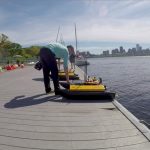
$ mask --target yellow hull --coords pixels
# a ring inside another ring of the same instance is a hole
[[[61,76],[65,76],[65,73],[63,72],[59,72],[58,75]],[[73,72],[69,72],[69,76],[74,76],[75,74]]]
[[[95,91],[104,92],[106,89],[104,85],[102,84],[98,85],[70,85],[70,91],[92,91],[90,92]]]

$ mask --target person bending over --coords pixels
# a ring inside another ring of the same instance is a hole
[[[40,62],[42,63],[43,71],[44,81],[45,89],[46,93],[49,93],[51,91],[50,82],[49,74],[51,71],[51,76],[54,84],[54,88],[56,96],[58,93],[59,95],[59,86],[58,73],[58,69],[57,65],[56,58],[62,58],[64,62],[64,70],[66,75],[66,79],[69,84],[68,64],[68,62],[69,56],[68,51],[66,47],[59,43],[50,43],[50,44],[42,48],[41,47],[40,54]]]
[[[49,48],[53,53],[54,53],[56,58],[58,58],[63,59],[63,63],[64,69],[66,76],[66,80],[69,84],[69,80],[68,65],[69,55],[67,47],[66,47],[63,45],[59,43],[51,43],[45,47]]]
[[[49,75],[51,71],[51,77],[53,81],[54,87],[55,95],[59,94],[59,88],[58,73],[57,63],[56,60],[55,55],[52,51],[52,50],[46,47],[44,47],[40,49],[40,61],[42,65],[43,71],[44,81],[45,89],[46,93],[50,93],[51,91],[50,83],[50,79]]]

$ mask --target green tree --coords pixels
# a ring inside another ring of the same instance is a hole
[[[13,43],[10,41],[9,40],[8,36],[4,34],[1,34],[0,37],[0,56],[3,57],[10,57],[8,56],[12,57],[17,54],[19,53],[20,50],[21,52],[22,46],[21,45],[17,43]]]
[[[4,34],[0,34],[0,57],[9,57],[11,58],[16,55],[20,55],[25,58],[29,58],[38,57],[39,53],[41,47],[39,46],[32,46],[25,48],[21,48],[23,47],[19,44],[17,43],[14,43],[10,41],[9,40],[8,36]]]
[[[9,49],[8,48],[9,54],[9,56],[13,57],[14,56],[19,54],[19,51],[21,51],[22,47],[20,44],[16,43],[11,43]]]
[[[0,37],[0,55],[3,56],[7,56],[8,54],[8,49],[10,46],[11,42],[9,41],[8,36],[4,35],[6,34],[1,34]]]
[[[39,55],[40,47],[38,46],[30,46],[32,47],[24,48],[25,55],[26,54],[31,57],[35,57]]]
[[[1,48],[4,44],[5,46],[5,43],[9,41],[8,38],[9,37],[4,34],[1,34],[0,37],[0,46]]]

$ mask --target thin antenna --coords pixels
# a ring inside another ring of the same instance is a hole
[[[65,43],[63,39],[63,35],[61,33],[60,38],[60,43],[64,45],[65,45]]]
[[[85,73],[84,80],[86,83],[87,79],[87,71],[88,73],[87,68],[87,58],[85,58]],[[86,57],[86,56],[85,55],[85,57]]]
[[[56,38],[56,42],[57,42],[60,29],[60,25],[58,28],[58,30]]]
[[[76,52],[77,50],[77,45],[78,47],[77,42],[77,36],[76,27],[76,23],[74,24],[75,26],[75,35],[76,47]]]
[[[87,59],[85,55],[85,68],[84,79],[85,83],[87,79]],[[74,24],[75,28],[75,34],[76,48],[76,52],[78,48],[77,46],[78,46],[77,40],[77,36],[76,23]]]

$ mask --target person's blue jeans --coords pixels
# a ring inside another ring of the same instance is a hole
[[[51,73],[51,77],[53,81],[54,85],[54,87],[55,91],[59,89],[58,73],[57,63],[56,61],[55,54],[48,48],[44,48],[46,47],[40,49],[40,60],[42,64],[43,69],[44,83],[46,92],[49,88],[50,90],[50,71]]]

